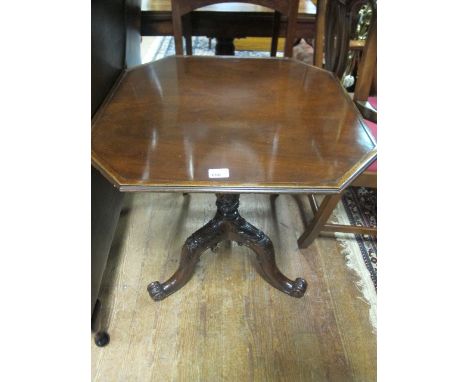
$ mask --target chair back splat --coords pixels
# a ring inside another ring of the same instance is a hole
[[[376,94],[376,77],[377,55],[377,5],[375,0],[319,0],[317,7],[316,38],[314,48],[314,65],[335,73],[340,80],[349,69],[349,54],[352,49],[362,50],[362,54],[358,60],[358,67],[353,100],[365,118],[376,123],[376,113],[370,108],[363,108],[367,103],[368,97]],[[354,40],[357,28],[360,21],[360,11],[364,5],[369,5],[371,12],[371,17],[365,43],[361,40]]]
[[[358,23],[362,21],[359,12],[364,5],[368,4],[372,11],[372,19],[371,24],[376,22],[377,7],[375,0],[318,0],[317,9],[316,34],[314,49],[314,65],[321,67],[333,72],[340,78],[346,70],[348,54]]]
[[[375,110],[367,106],[367,102],[371,93],[373,83],[375,80],[375,88],[376,86],[377,62],[377,11],[375,7],[373,11],[371,23],[366,42],[358,70],[356,83],[354,91],[354,101],[365,118],[370,120],[375,123],[377,122],[377,116]]]
[[[281,15],[287,16],[286,39],[284,53],[284,57],[292,57],[292,52],[293,44],[295,37],[296,23],[299,4],[299,0],[235,0],[238,2],[264,6],[274,10],[272,32],[272,37],[271,56],[276,56],[278,37],[280,30]],[[176,55],[183,55],[183,48],[182,35],[186,40],[186,54],[192,55],[191,36],[191,24],[189,15],[193,10],[210,5],[224,3],[233,2],[224,0],[172,0],[172,16],[173,32],[175,40]]]

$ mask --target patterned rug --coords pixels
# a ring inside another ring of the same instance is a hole
[[[343,195],[342,202],[350,224],[369,227],[377,226],[377,190],[363,187],[349,187]],[[356,241],[375,287],[377,290],[377,238],[367,235],[354,235]]]
[[[142,58],[143,63],[160,59],[166,56],[173,55],[175,54],[175,46],[173,37],[168,36],[164,37],[156,37],[154,41],[154,45],[151,50],[151,53]],[[210,40],[205,37],[192,37],[192,43],[193,55],[210,56],[215,56],[216,39],[212,39],[210,45]],[[246,51],[239,51],[235,50],[235,56],[242,57],[270,57],[270,52]],[[280,52],[277,56],[281,56]]]
[[[343,194],[342,203],[334,214],[335,221],[341,224],[349,224],[367,226],[377,226],[377,193],[375,189],[351,187]],[[336,236],[348,250],[343,253],[348,253],[351,251],[359,251],[376,290],[377,288],[377,239],[368,235],[336,234]],[[167,56],[175,54],[175,46],[173,37],[155,37],[142,53],[142,63],[157,60]],[[204,37],[193,37],[192,43],[194,55],[214,56],[216,40],[212,38],[211,45],[208,38]],[[236,51],[235,55],[239,57],[268,57],[271,55],[266,51]],[[279,52],[278,56],[283,55]]]

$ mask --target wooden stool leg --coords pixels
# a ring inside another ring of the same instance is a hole
[[[194,273],[196,265],[202,253],[209,248],[213,248],[222,240],[223,234],[221,227],[221,220],[214,218],[204,226],[187,239],[181,251],[181,257],[177,271],[165,282],[161,284],[157,281],[151,282],[147,288],[149,294],[152,299],[156,301],[162,300],[181,288],[190,280]]]
[[[335,194],[326,196],[320,205],[318,211],[314,216],[312,220],[306,228],[304,232],[298,240],[298,244],[299,248],[307,248],[320,233],[320,232],[338,203],[341,199],[341,194]]]
[[[258,264],[263,273],[262,275],[267,282],[279,290],[293,297],[299,298],[303,296],[307,288],[307,282],[302,278],[297,278],[293,281],[283,275],[276,265],[274,249],[273,245],[269,237],[264,233],[242,218],[239,218],[232,222],[231,230],[233,239],[237,241],[240,245],[244,245],[251,249],[255,252]]]

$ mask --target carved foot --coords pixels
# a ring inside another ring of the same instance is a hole
[[[302,278],[296,278],[293,284],[290,292],[289,295],[293,297],[299,298],[303,296],[306,291],[308,283]]]
[[[168,296],[168,295],[164,290],[162,286],[158,281],[153,281],[155,282],[151,282],[147,287],[147,290],[150,296],[154,301],[158,301],[162,300]]]

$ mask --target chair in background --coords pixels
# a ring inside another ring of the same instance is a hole
[[[298,12],[299,0],[241,0],[236,2],[248,3],[267,7],[274,10],[272,33],[272,41],[270,54],[272,57],[276,56],[280,26],[281,16],[286,14],[287,18],[286,40],[285,43],[284,57],[292,57],[292,49],[295,36],[296,21]],[[206,6],[215,4],[231,2],[224,0],[188,0],[184,1],[176,0],[172,0],[172,18],[173,30],[175,41],[176,54],[183,55],[183,47],[182,36],[184,36],[186,41],[186,55],[192,55],[191,29],[190,14],[193,10]]]
[[[350,44],[351,28],[355,19],[351,18],[353,22],[348,25],[339,25],[336,19],[340,17],[343,22],[346,14],[343,10],[345,5],[350,9],[357,11],[357,5],[362,6],[365,2],[361,1],[329,0],[319,0],[318,8],[316,40],[315,45],[315,65],[322,67],[325,49],[325,69],[336,70],[337,76],[343,75]],[[372,9],[372,19],[358,69],[353,100],[363,116],[366,120],[367,127],[375,139],[377,138],[377,97],[370,97],[372,85],[376,77],[377,49],[377,10],[375,1],[370,1]],[[350,225],[343,225],[326,223],[342,197],[342,193],[334,195],[326,195],[319,206],[314,194],[309,197],[314,217],[308,225],[298,241],[299,248],[307,248],[321,232],[338,232],[373,235],[377,234],[377,227],[366,227]],[[353,182],[350,186],[361,186],[373,188],[377,188],[377,162],[375,161],[357,178]]]
[[[317,7],[316,32],[314,58],[314,66],[324,67],[327,70],[333,72],[340,78],[343,76],[348,62],[348,54],[349,50],[362,50],[364,46],[364,41],[360,40],[355,36],[358,25],[361,21],[360,9],[365,5],[370,5],[371,9],[376,10],[376,4],[375,0],[318,0]],[[373,11],[373,16],[377,13]]]

